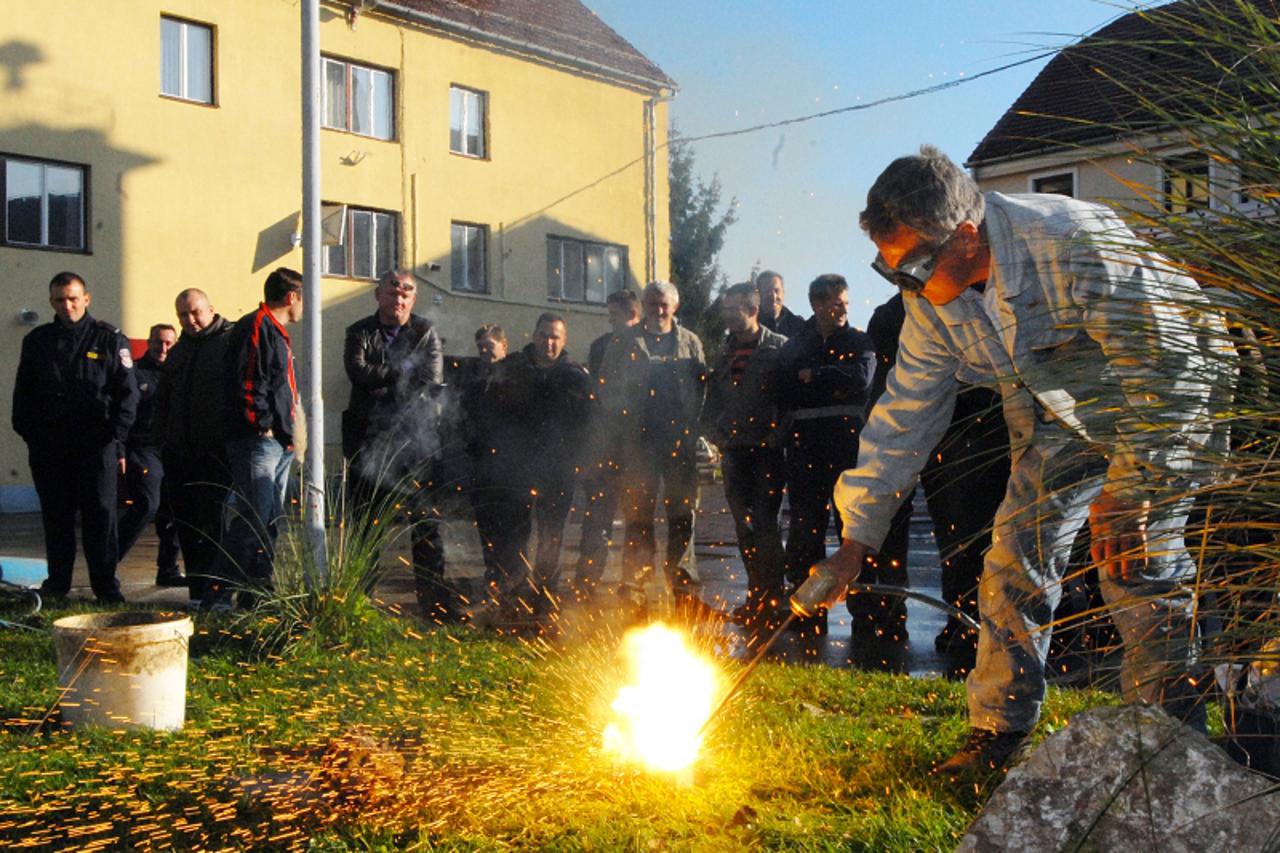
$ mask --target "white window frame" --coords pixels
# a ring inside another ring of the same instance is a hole
[[[611,294],[626,288],[629,280],[629,249],[623,245],[552,235],[547,236],[548,269],[548,297],[549,301],[593,305],[604,305]],[[590,298],[587,280],[587,253],[591,248],[600,249],[602,261],[607,259],[609,252],[614,252],[618,255],[620,276],[619,286],[611,290],[607,279],[603,281],[603,293],[599,299]],[[579,299],[566,294],[565,279],[566,264],[564,258],[565,249],[570,246],[580,247],[583,259],[581,267],[583,276],[582,289],[583,297]],[[559,274],[559,292],[553,292],[552,270]]]
[[[488,92],[456,84],[450,84],[450,153],[475,159],[487,159],[489,150],[488,135]],[[474,134],[479,141],[479,151],[467,151],[468,128],[472,120],[476,120],[478,133]],[[460,93],[460,115],[454,116],[454,92]],[[455,130],[459,132],[460,147],[454,147],[453,136]],[[478,105],[478,110],[468,107],[472,100]],[[473,113],[479,112],[478,119]]]
[[[393,71],[326,55],[322,59],[321,79],[322,83],[322,124],[323,128],[386,141],[395,141],[397,128],[396,113],[396,76]],[[354,113],[352,100],[354,96],[353,74],[357,70],[368,73],[370,77],[368,110],[370,129],[368,133],[352,128],[352,122]],[[332,122],[329,113],[329,79],[328,70],[331,65],[342,67],[344,80],[344,113],[340,123]],[[375,87],[374,82],[380,76],[386,79],[389,102],[387,106],[388,127],[385,135],[378,134],[374,117],[376,113]]]
[[[347,206],[345,213],[345,226],[342,242],[327,246],[322,253],[322,276],[366,280],[377,280],[381,274],[396,268],[399,263],[400,214],[396,212],[362,207]],[[378,219],[389,220],[392,243],[390,251],[390,263],[387,269],[379,269],[377,261],[380,248],[378,241]],[[357,241],[366,242],[372,269],[366,275],[355,270],[355,248]],[[330,263],[331,252],[336,246],[341,248],[344,260],[344,269],[333,270]],[[367,215],[369,224],[364,234],[356,224]]]
[[[1045,179],[1069,176],[1071,180],[1073,198],[1080,198],[1078,167],[1072,166],[1071,167],[1051,169],[1038,172],[1028,175],[1027,182],[1027,193],[1040,193],[1036,188],[1037,182]]]
[[[177,24],[179,28],[179,51],[177,59],[179,74],[179,92],[164,92],[164,63],[163,42],[161,48],[161,96],[201,104],[214,105],[216,96],[215,71],[216,42],[214,28],[210,25],[168,15],[161,15],[161,29],[166,21]],[[187,59],[189,31],[194,28],[207,31],[209,36],[209,63],[207,68],[209,95],[207,99],[190,96],[191,84]]]
[[[1173,174],[1165,166],[1165,162],[1194,157],[1204,160],[1207,165],[1207,206],[1203,208],[1197,207],[1175,212],[1180,215],[1194,215],[1198,213],[1219,212],[1224,209],[1224,199],[1228,197],[1237,198],[1238,176],[1232,175],[1232,170],[1216,162],[1209,152],[1192,148],[1180,148],[1159,152],[1159,210],[1164,213],[1176,213],[1171,209],[1172,201],[1167,187]]]
[[[89,250],[88,224],[89,220],[89,171],[87,165],[20,156],[0,155],[0,182],[4,187],[3,207],[0,211],[0,217],[3,221],[3,229],[0,233],[0,244],[11,247],[88,254]],[[10,163],[19,163],[40,167],[41,202],[40,207],[40,238],[37,243],[11,239],[9,233],[9,218],[8,171]],[[70,246],[49,243],[49,209],[48,172],[49,168],[54,168],[77,172],[80,180],[80,245]]]
[[[479,223],[455,221],[451,223],[450,240],[450,270],[451,288],[454,292],[484,294],[489,293],[488,270],[488,227]],[[480,282],[472,282],[467,261],[474,240],[479,240],[480,250]],[[455,250],[455,239],[459,234],[463,239],[463,248],[461,254]]]

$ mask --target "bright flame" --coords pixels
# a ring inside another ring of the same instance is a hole
[[[700,731],[712,712],[714,699],[718,688],[716,670],[711,662],[693,650],[682,633],[659,622],[628,633],[624,639],[624,650],[632,682],[621,688],[612,705],[616,719],[604,731],[604,747],[606,751],[655,770],[672,772],[686,769],[696,760],[702,739]]]

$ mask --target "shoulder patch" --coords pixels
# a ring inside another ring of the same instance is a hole
[[[127,347],[120,349],[118,353],[119,359],[122,365],[126,368],[133,368],[134,364],[130,349]]]

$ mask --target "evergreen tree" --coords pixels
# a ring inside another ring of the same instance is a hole
[[[715,330],[722,327],[714,303],[717,292],[728,283],[718,265],[717,257],[724,243],[726,229],[736,221],[733,198],[724,210],[720,210],[722,187],[716,175],[707,183],[695,174],[694,156],[689,146],[680,142],[673,129],[669,136],[669,173],[670,259],[671,279],[680,292],[681,301],[678,313],[682,324],[699,334],[708,344],[715,340]]]

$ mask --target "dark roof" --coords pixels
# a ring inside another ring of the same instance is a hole
[[[1179,0],[1157,8],[1125,14],[1081,41],[1058,52],[982,140],[966,161],[969,166],[1091,145],[1169,127],[1169,114],[1194,109],[1196,97],[1224,84],[1224,67],[1239,67],[1242,46],[1227,38],[1195,38],[1198,28],[1224,32],[1223,17],[1236,18],[1241,14],[1237,0]],[[1273,18],[1280,12],[1280,0],[1247,0]],[[1230,93],[1253,104],[1259,100],[1255,90]]]
[[[364,1],[365,6],[402,18],[411,18],[405,11],[421,13],[429,24],[441,29],[549,59],[555,62],[584,68],[609,77],[651,87],[675,87],[674,83],[664,72],[577,0],[383,0],[379,2]]]

